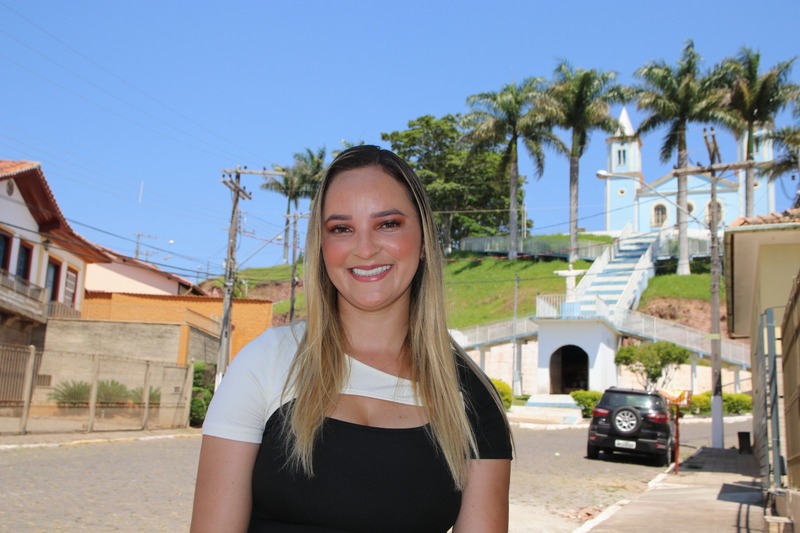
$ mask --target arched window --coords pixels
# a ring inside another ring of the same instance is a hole
[[[668,218],[668,212],[666,207],[663,203],[658,203],[653,207],[652,214],[651,225],[654,227],[661,227],[667,222]]]

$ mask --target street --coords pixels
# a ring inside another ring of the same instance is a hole
[[[0,530],[17,533],[50,532],[175,532],[188,531],[200,437],[194,436],[0,450]],[[648,482],[663,470],[646,459],[616,454],[592,461],[585,458],[586,427],[552,430],[515,428],[516,456],[512,469],[511,503],[511,532],[570,532],[604,508],[622,499],[632,498],[645,491]],[[711,428],[708,422],[681,424],[682,456],[689,456],[697,446],[709,445]],[[725,424],[725,443],[727,447],[737,446],[737,431],[750,431],[750,419]]]

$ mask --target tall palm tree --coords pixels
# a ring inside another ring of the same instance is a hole
[[[684,47],[678,64],[673,67],[661,61],[650,63],[636,70],[635,76],[644,82],[635,89],[638,108],[649,113],[637,129],[637,134],[643,134],[665,126],[667,130],[660,151],[660,160],[665,164],[677,152],[677,217],[679,247],[677,275],[690,275],[688,248],[687,216],[688,212],[687,189],[687,174],[679,171],[688,167],[687,138],[687,127],[689,123],[730,124],[729,118],[725,111],[725,94],[713,84],[710,77],[700,74],[701,57],[695,50],[693,41],[689,40]]]
[[[771,181],[787,174],[792,175],[800,176],[800,122],[794,126],[788,126],[780,129],[772,133],[770,137],[774,142],[779,154],[779,155],[766,165],[762,170],[763,174]],[[800,184],[798,186],[793,206],[800,207]]]
[[[800,95],[800,87],[788,80],[794,59],[778,63],[764,73],[760,73],[760,52],[744,47],[736,58],[723,61],[721,67],[726,84],[730,92],[729,108],[735,121],[733,130],[737,136],[746,135],[745,161],[753,162],[755,132],[758,127],[772,124],[776,115],[789,103]],[[754,165],[748,165],[745,171],[745,216],[750,217],[754,215]]]
[[[588,145],[590,132],[597,129],[612,133],[619,127],[618,121],[610,115],[610,104],[621,103],[628,99],[630,90],[616,83],[616,73],[574,68],[566,61],[562,61],[554,70],[554,78],[547,92],[546,98],[540,100],[541,106],[556,125],[567,130],[571,136],[571,145],[568,153],[569,161],[570,232],[569,253],[569,263],[574,262],[577,258],[578,242],[578,208],[579,162]]]
[[[528,78],[518,85],[512,82],[497,92],[484,92],[468,97],[467,103],[473,110],[465,116],[465,125],[469,130],[464,139],[473,144],[475,149],[503,147],[502,170],[508,172],[509,186],[509,224],[510,242],[508,259],[517,259],[518,245],[518,194],[519,182],[518,145],[521,141],[534,161],[538,178],[542,175],[544,170],[544,153],[543,146],[559,146],[561,142],[553,132],[552,127],[540,114],[531,113],[533,100],[543,92],[541,78]]]
[[[260,188],[278,193],[287,198],[286,221],[284,229],[284,239],[283,262],[288,263],[288,258],[290,242],[289,235],[292,204],[297,211],[300,199],[313,197],[319,185],[324,169],[325,149],[324,147],[315,152],[307,147],[304,152],[294,154],[294,166],[287,168],[275,165],[276,176],[265,176]]]

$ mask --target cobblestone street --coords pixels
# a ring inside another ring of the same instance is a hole
[[[0,531],[17,533],[52,532],[179,532],[188,530],[200,439],[198,431],[192,431],[171,435],[143,436],[135,432],[126,432],[123,439],[103,442],[18,447],[12,443],[23,442],[32,436],[0,438],[0,484],[3,496],[0,500]],[[515,533],[540,532],[562,533],[570,532],[604,508],[623,499],[635,497],[646,489],[649,481],[664,470],[647,460],[617,454],[592,461],[585,458],[586,428],[556,429],[532,429],[515,427],[517,457],[513,464],[511,496],[512,505],[510,532]],[[683,457],[710,441],[710,423],[704,422],[682,424]],[[737,431],[750,431],[750,419],[725,424],[726,447],[735,446]],[[88,439],[75,434],[71,440]]]

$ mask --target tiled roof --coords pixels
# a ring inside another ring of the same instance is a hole
[[[800,208],[792,208],[780,213],[775,212],[767,215],[762,215],[750,217],[740,217],[734,220],[730,225],[731,227],[746,226],[768,225],[775,224],[787,224],[800,223]]]

